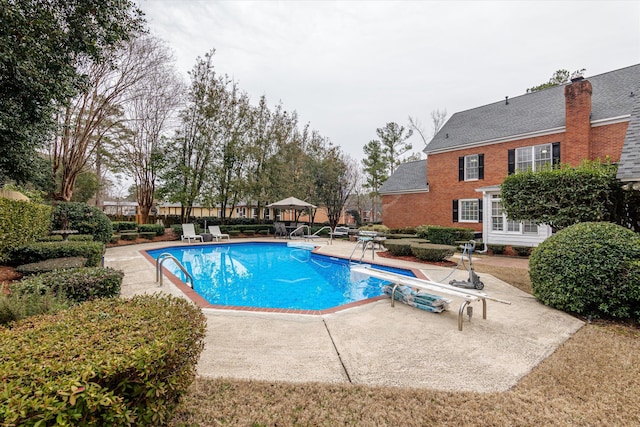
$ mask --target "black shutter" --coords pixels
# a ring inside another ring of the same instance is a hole
[[[453,200],[453,222],[458,222],[458,200]]]
[[[459,159],[459,181],[464,181],[464,156],[460,156]]]
[[[478,157],[478,178],[480,179],[484,179],[484,154],[479,154]]]
[[[483,199],[478,199],[478,207],[479,213],[478,211],[479,219],[479,223],[482,223],[483,221]]]
[[[554,166],[560,164],[560,144],[561,143],[557,142],[552,144],[552,163]]]
[[[508,151],[508,174],[510,175],[514,173],[515,173],[515,149],[511,149],[509,150]]]

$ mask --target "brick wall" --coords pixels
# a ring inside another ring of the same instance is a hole
[[[429,154],[427,171],[430,192],[404,195],[386,195],[382,197],[384,224],[391,228],[424,225],[456,226],[472,228],[477,231],[482,231],[482,223],[473,223],[453,222],[452,199],[477,199],[483,197],[476,188],[499,185],[508,174],[508,150],[512,149],[549,143],[560,142],[561,152],[561,162],[577,166],[585,157],[568,160],[565,157],[567,143],[564,132],[532,138],[437,154]],[[589,157],[593,159],[609,157],[615,162],[619,159],[628,123],[618,123],[618,124],[596,127],[591,130],[592,151]],[[458,157],[471,154],[484,154],[484,179],[473,181],[458,181]],[[484,205],[484,209],[490,208]]]

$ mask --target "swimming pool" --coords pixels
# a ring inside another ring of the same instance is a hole
[[[312,253],[309,247],[293,247],[283,243],[271,243],[254,242],[174,247],[146,251],[155,260],[161,253],[169,253],[180,261],[194,279],[194,290],[210,304],[222,306],[251,307],[270,309],[323,310],[381,296],[383,281],[373,278],[352,283],[348,260]],[[166,261],[162,265],[183,282],[186,278],[174,262]],[[400,274],[414,276],[413,271],[378,265],[377,267]]]

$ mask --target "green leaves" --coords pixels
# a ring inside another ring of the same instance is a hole
[[[529,171],[521,172],[508,176],[501,185],[501,197],[504,208],[509,218],[516,221],[530,220],[542,224],[547,224],[556,230],[581,222],[594,221],[609,221],[623,224],[626,220],[624,212],[620,210],[624,196],[620,182],[616,179],[617,165],[595,161],[586,161],[574,169],[564,164],[561,168],[548,168],[535,172]]]
[[[574,225],[560,231],[543,242],[532,252],[529,265],[533,293],[544,304],[569,312],[583,315],[616,317],[640,319],[640,281],[637,280],[640,274],[640,236],[623,227],[609,223],[588,222]]]

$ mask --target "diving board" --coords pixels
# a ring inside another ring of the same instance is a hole
[[[368,277],[372,277],[393,283],[394,285],[391,295],[391,305],[393,308],[395,300],[394,295],[398,286],[403,285],[419,289],[423,289],[441,294],[460,298],[464,300],[459,309],[458,314],[458,330],[462,331],[463,325],[463,316],[464,310],[470,303],[480,301],[482,302],[483,310],[483,319],[486,319],[486,299],[507,304],[511,304],[510,302],[491,297],[485,293],[473,290],[460,288],[450,285],[413,277],[406,276],[374,268],[369,265],[351,265],[351,275],[352,281],[358,281],[359,278]],[[469,308],[469,318],[471,318],[471,312]]]

